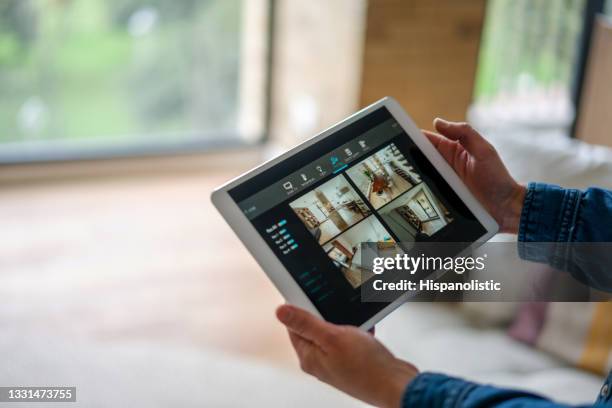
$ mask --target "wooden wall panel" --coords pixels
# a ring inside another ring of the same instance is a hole
[[[600,17],[596,21],[586,74],[578,117],[576,137],[590,143],[612,146],[612,134],[610,130],[612,126],[612,47],[612,20]]]
[[[394,96],[411,114],[420,126],[429,127],[433,118],[439,116],[462,121],[472,97],[481,32],[485,11],[485,0],[371,0],[368,5],[361,96],[361,104],[366,105],[386,95]]]

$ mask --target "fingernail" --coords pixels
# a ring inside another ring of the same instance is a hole
[[[438,117],[437,116],[434,120],[434,126],[437,123],[443,126],[448,126],[449,124],[450,123],[446,120],[442,118]]]
[[[285,305],[286,306],[282,306],[277,309],[277,317],[282,323],[286,323],[290,320],[292,315],[292,311],[290,307]]]

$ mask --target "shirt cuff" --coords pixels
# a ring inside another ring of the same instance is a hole
[[[421,373],[412,380],[407,387],[402,400],[402,407],[406,408],[429,407],[452,407],[459,406],[466,397],[477,385],[473,383],[441,374],[431,373]]]
[[[562,188],[558,186],[541,183],[529,183],[520,220],[518,238],[519,242],[567,242],[571,240],[580,202],[581,194],[580,190]]]
[[[523,391],[495,387],[488,385],[481,385],[441,374],[429,373],[420,373],[407,387],[402,400],[402,408],[470,408],[503,406],[526,407],[541,407],[551,408],[560,406],[538,395]]]

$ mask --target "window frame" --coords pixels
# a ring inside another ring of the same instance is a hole
[[[265,15],[262,34],[264,45],[262,71],[263,69],[261,128],[259,133],[248,139],[239,130],[231,132],[225,131],[210,131],[204,130],[190,134],[182,140],[174,141],[154,140],[134,140],[120,145],[87,140],[43,140],[22,142],[18,141],[0,144],[0,171],[15,166],[23,168],[29,164],[35,165],[74,162],[80,163],[74,168],[83,168],[84,163],[96,161],[108,162],[117,159],[123,162],[127,159],[139,159],[195,155],[245,149],[249,150],[267,143],[270,137],[273,53],[274,23],[276,0],[259,0],[258,6]],[[243,0],[243,4],[247,4],[250,0]],[[205,137],[212,134],[216,137]],[[24,143],[30,146],[23,147]]]

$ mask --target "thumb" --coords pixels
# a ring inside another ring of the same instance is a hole
[[[449,139],[459,142],[470,154],[476,158],[482,158],[489,154],[493,148],[487,140],[475,130],[466,122],[450,122],[440,118],[435,118],[433,124],[437,132]]]
[[[306,339],[315,343],[321,346],[326,346],[329,342],[330,336],[335,332],[336,326],[323,320],[304,310],[290,305],[281,305],[276,312],[277,318],[291,331]]]

